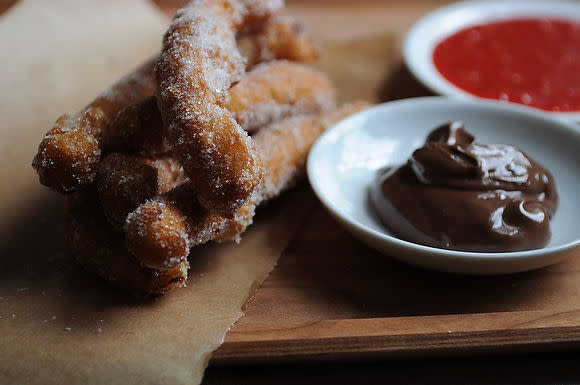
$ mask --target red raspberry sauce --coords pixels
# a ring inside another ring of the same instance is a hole
[[[510,101],[550,111],[580,111],[580,23],[561,20],[560,19],[514,19],[470,27],[460,31],[440,42],[434,50],[433,58],[436,68],[445,78],[456,86],[474,95],[485,98]]]

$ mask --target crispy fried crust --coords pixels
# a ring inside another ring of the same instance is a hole
[[[123,234],[113,231],[107,223],[98,203],[98,199],[95,188],[68,195],[66,199],[67,243],[70,252],[80,264],[88,270],[97,274],[103,278],[116,283],[123,287],[149,294],[162,294],[186,285],[188,265],[187,261],[177,264],[171,269],[161,272],[143,266],[126,250]]]
[[[191,183],[186,183],[165,194],[144,203],[128,216],[125,231],[127,247],[134,255],[139,255],[138,260],[146,266],[162,271],[169,269],[185,260],[189,253],[189,249],[195,245],[207,242],[211,240],[228,240],[235,239],[252,221],[255,205],[251,200],[243,206],[233,218],[225,218],[199,204],[196,199],[192,199],[197,193]]]
[[[225,107],[230,111],[238,123],[247,131],[253,131],[260,127],[283,118],[300,114],[314,113],[332,109],[336,102],[335,90],[327,76],[320,72],[304,65],[285,61],[275,61],[262,63],[255,67],[237,84],[231,88]]]
[[[93,181],[96,175],[101,154],[101,148],[100,144],[102,137],[108,126],[122,108],[152,94],[156,87],[153,69],[157,58],[148,61],[134,71],[123,78],[102,94],[76,115],[64,115],[58,118],[55,124],[47,133],[40,144],[33,163],[42,184],[64,193],[70,192],[81,186]]]
[[[250,67],[259,63],[279,59],[284,59],[297,62],[309,62],[318,58],[319,54],[319,49],[310,37],[306,32],[303,24],[288,16],[275,15],[261,29],[241,38],[238,43],[241,51],[248,61],[248,66]]]
[[[198,204],[193,200],[185,198],[187,194],[194,193],[193,186],[186,184],[143,204],[128,216],[125,231],[128,249],[145,265],[160,270],[171,269],[177,264],[185,260],[191,247],[210,240],[221,241],[236,239],[252,222],[255,207],[265,201],[273,198],[293,185],[304,173],[307,154],[316,138],[333,123],[368,106],[364,102],[353,105],[348,105],[328,114],[292,117],[262,128],[255,134],[254,138],[263,158],[266,172],[261,184],[248,203],[232,218],[224,218]]]
[[[162,51],[156,70],[160,111],[168,131],[168,136],[184,168],[199,192],[199,199],[204,206],[226,217],[232,217],[248,199],[261,180],[263,171],[260,158],[253,142],[223,105],[230,86],[241,79],[246,67],[245,61],[237,47],[236,36],[242,29],[258,26],[283,4],[277,1],[236,1],[204,0],[191,3],[178,11],[163,40]]]
[[[82,186],[93,182],[97,174],[99,159],[108,153],[118,151],[151,155],[169,154],[170,147],[166,140],[161,137],[162,133],[151,130],[160,126],[161,115],[150,105],[157,102],[155,98],[146,98],[155,92],[156,86],[154,68],[157,61],[157,57],[149,60],[115,84],[78,113],[74,115],[66,114],[58,118],[54,126],[47,132],[40,145],[32,165],[37,171],[41,183],[62,193],[71,192]],[[247,34],[239,43],[240,48],[248,59],[247,66],[253,66],[263,61],[277,59],[287,59],[297,61],[310,61],[317,57],[317,48],[309,39],[300,24],[288,17],[276,17],[266,22],[264,27]],[[271,1],[258,1],[253,5],[246,6],[255,17],[247,17],[245,29],[268,18],[272,8],[276,8],[279,4]],[[140,120],[134,119],[133,115],[155,111],[156,115],[140,115]],[[138,126],[130,126],[128,122],[138,123]],[[118,112],[125,109],[121,116],[117,117]]]
[[[183,169],[175,159],[169,156],[158,157],[153,159],[139,156],[116,153],[112,153],[104,158],[101,162],[96,183],[102,208],[110,224],[117,230],[123,229],[127,215],[145,201],[174,188],[186,179]]]

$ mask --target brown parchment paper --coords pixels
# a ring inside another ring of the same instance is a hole
[[[372,102],[383,102],[385,91],[392,88],[392,80],[389,75],[397,72],[395,69],[400,61],[395,35],[389,34],[377,34],[359,38],[355,40],[337,41],[323,45],[320,59],[316,62],[315,66],[328,75],[337,89],[339,102],[349,102],[359,100],[364,100]]]
[[[65,252],[62,219],[62,197],[40,186],[30,163],[43,134],[62,112],[75,112],[118,78],[158,50],[168,19],[143,0],[50,0],[23,0],[0,18],[0,207],[0,384],[159,384],[198,384],[211,353],[222,341],[226,331],[241,314],[243,305],[272,268],[281,252],[305,215],[312,197],[308,189],[297,189],[259,211],[254,224],[244,236],[241,244],[213,245],[197,248],[189,259],[192,265],[188,286],[156,299],[139,299],[85,272]]]

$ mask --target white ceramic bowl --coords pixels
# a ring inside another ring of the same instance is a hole
[[[437,97],[408,99],[379,105],[341,121],[322,135],[311,150],[307,166],[309,179],[316,194],[327,209],[353,235],[383,253],[408,263],[442,271],[471,274],[497,274],[518,272],[537,268],[557,262],[568,255],[570,250],[580,246],[580,135],[572,124],[554,118],[530,108],[490,101],[471,101]],[[461,120],[479,142],[514,144],[550,171],[554,176],[560,199],[559,207],[551,223],[552,237],[548,245],[541,249],[520,252],[486,253],[454,251],[423,246],[392,237],[382,225],[369,204],[368,187],[379,169],[387,165],[403,164],[417,147],[423,144],[428,133],[441,124],[453,120]]]
[[[457,87],[442,76],[436,68],[433,62],[433,51],[437,44],[454,33],[470,26],[519,17],[552,17],[569,20],[580,21],[580,4],[576,1],[545,1],[502,0],[500,1],[486,0],[484,1],[462,1],[439,9],[427,15],[415,24],[408,33],[403,44],[403,54],[405,63],[413,75],[426,86],[436,93],[443,95],[464,99],[476,99],[479,98]],[[546,112],[554,116],[575,121],[580,121],[580,112]]]

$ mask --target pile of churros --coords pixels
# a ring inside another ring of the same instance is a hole
[[[288,16],[281,15],[283,4],[275,0],[201,0],[192,2],[178,11],[163,39],[161,53],[130,73],[76,114],[61,116],[43,138],[33,162],[42,183],[66,195],[68,244],[73,255],[86,268],[122,286],[147,293],[160,294],[185,285],[189,266],[187,258],[192,247],[210,241],[222,242],[236,240],[252,222],[256,207],[291,187],[304,175],[307,153],[317,137],[333,123],[367,106],[361,103],[336,107],[334,88],[326,76],[304,64],[317,58],[318,50],[300,24]]]

